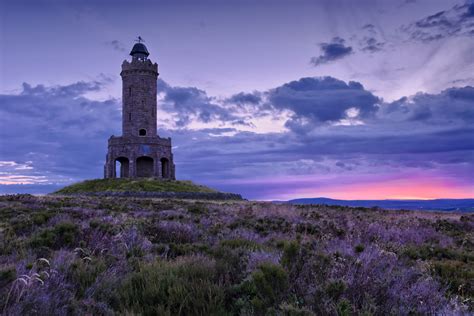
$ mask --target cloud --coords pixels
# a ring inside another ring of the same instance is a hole
[[[359,46],[361,51],[371,53],[379,52],[379,51],[383,50],[384,47],[386,43],[380,39],[380,35],[376,27],[372,24],[365,24],[361,29],[366,33],[359,42]]]
[[[429,42],[457,36],[474,36],[474,2],[467,2],[461,5],[456,5],[450,9],[441,11],[402,27],[402,30],[408,34],[414,40],[424,42]]]
[[[350,55],[353,51],[352,47],[345,45],[345,40],[339,37],[334,37],[331,42],[322,43],[319,45],[322,52],[320,56],[311,58],[310,63],[315,66],[317,66],[338,60]]]
[[[288,127],[295,130],[301,127],[305,122],[309,125],[318,124],[326,122],[336,122],[346,117],[346,111],[352,108],[356,109],[362,119],[374,113],[377,109],[377,104],[381,100],[366,90],[360,83],[352,81],[348,83],[342,81],[331,77],[309,77],[293,81],[271,90],[268,94],[268,98],[273,107],[280,109],[286,109],[291,110],[294,114],[290,122],[288,122]]]
[[[183,128],[188,125],[193,121],[205,123],[217,122],[224,123],[229,123],[235,125],[244,125],[248,124],[245,117],[235,115],[231,108],[224,103],[220,103],[214,98],[208,96],[206,92],[194,87],[179,87],[171,86],[161,79],[158,79],[158,92],[161,96],[161,107],[174,116],[175,126]]]
[[[232,103],[240,105],[250,104],[251,105],[256,105],[261,103],[262,99],[259,93],[258,92],[252,93],[248,93],[240,92],[240,93],[233,95],[225,101],[229,102],[227,103]]]
[[[105,156],[107,138],[113,133],[119,134],[120,120],[120,106],[118,101],[114,99],[99,101],[87,99],[83,94],[100,90],[108,81],[93,81],[91,82],[79,82],[62,86],[48,86],[40,85],[34,86],[24,83],[22,91],[18,94],[0,95],[0,148],[2,148],[0,156],[0,172],[4,172],[0,178],[0,183],[12,182],[30,184],[62,183],[87,177],[96,177],[101,174],[101,158]]]
[[[172,137],[178,179],[189,179],[224,190],[238,192],[249,198],[275,198],[291,193],[296,194],[310,188],[317,194],[319,188],[368,181],[375,182],[418,175],[459,186],[472,188],[474,141],[472,137],[474,130],[474,87],[449,88],[437,94],[420,93],[392,102],[385,102],[367,90],[358,82],[346,82],[330,77],[317,78],[301,78],[267,91],[243,92],[225,99],[212,98],[203,90],[197,88],[174,87],[163,81],[159,81],[159,110],[169,113],[183,123],[159,129],[159,134]],[[84,179],[102,177],[107,141],[111,134],[120,135],[121,105],[119,100],[94,101],[84,96],[90,92],[102,89],[106,83],[99,81],[91,81],[62,86],[25,85],[19,94],[0,95],[0,192],[48,192],[64,184]],[[243,130],[243,125],[220,126],[222,122],[232,122],[248,115],[257,116],[272,112],[276,115],[285,111],[289,113],[286,128],[280,132],[259,132],[260,125],[255,127],[255,132]],[[191,126],[194,120],[209,122],[211,127],[196,128]]]
[[[115,50],[121,52],[126,52],[127,50],[124,44],[118,40],[113,40],[106,43],[106,44],[110,46]]]
[[[453,127],[458,126],[466,126],[474,123],[474,88],[469,86],[461,88],[453,88],[447,89],[437,94],[433,94],[419,93],[409,98],[405,97],[384,106],[382,110],[384,116],[390,116],[390,121],[402,121],[406,122],[419,121],[432,125],[436,124]]]

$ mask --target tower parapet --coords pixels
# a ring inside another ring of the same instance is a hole
[[[160,138],[157,133],[157,91],[158,65],[147,58],[150,53],[139,37],[139,42],[134,45],[130,54],[132,58],[131,62],[126,60],[122,64],[122,70],[120,74],[122,78],[122,136],[118,137],[112,136],[108,143],[108,150],[104,172],[104,178],[127,177],[150,177],[175,179],[175,167],[173,161],[171,138]],[[120,171],[116,170],[116,163],[120,163]]]

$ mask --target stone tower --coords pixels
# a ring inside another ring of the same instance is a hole
[[[131,178],[142,177],[152,177],[166,179],[175,179],[175,167],[173,161],[171,138],[160,138],[157,133],[157,87],[158,65],[148,60],[149,52],[139,37],[139,42],[134,45],[130,54],[133,58],[130,62],[126,60],[122,63],[122,69],[121,73],[122,81],[122,137],[111,136],[108,141],[108,151],[104,171],[104,178],[110,178],[127,177]]]

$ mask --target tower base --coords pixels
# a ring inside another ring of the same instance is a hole
[[[104,178],[131,178],[150,177],[175,180],[175,167],[171,147],[171,138],[149,137],[132,136],[122,137],[111,136],[108,141],[108,151],[104,168]]]

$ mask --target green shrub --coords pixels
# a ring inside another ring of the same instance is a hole
[[[305,308],[299,308],[289,304],[281,304],[280,307],[280,311],[281,311],[280,315],[289,316],[311,316],[315,315],[313,312]]]
[[[33,248],[46,247],[54,249],[58,249],[62,247],[71,247],[77,242],[80,230],[76,224],[69,222],[64,222],[58,224],[50,229],[44,229],[35,235],[31,238],[30,243]]]
[[[252,284],[254,288],[256,296],[253,298],[252,303],[256,311],[263,313],[269,308],[276,307],[283,299],[288,288],[289,282],[287,273],[281,266],[268,263],[263,263],[257,270],[252,273]]]
[[[248,249],[241,247],[232,247],[228,245],[220,243],[217,247],[212,248],[210,252],[213,257],[216,261],[215,267],[217,276],[222,283],[227,284],[232,284],[239,283],[245,276],[245,270],[241,267],[245,267],[245,260],[246,256],[249,251]]]
[[[205,204],[203,203],[196,203],[194,204],[189,206],[187,210],[190,213],[198,215],[207,214],[208,212],[208,210]]]
[[[132,313],[147,315],[226,315],[224,303],[224,291],[216,282],[213,263],[203,258],[188,257],[174,262],[166,262],[160,261],[142,266],[139,271],[133,273],[126,278],[118,290],[119,310],[128,314]]]
[[[55,213],[50,211],[41,211],[43,212],[38,212],[33,214],[32,216],[32,220],[34,224],[39,226],[44,224],[51,218],[55,215]]]
[[[97,219],[94,219],[89,222],[89,226],[94,229],[96,229],[102,232],[113,234],[114,234],[118,233],[119,229],[119,228],[114,226],[113,224],[101,221]]]
[[[223,247],[228,247],[232,249],[242,248],[254,251],[255,250],[261,249],[261,245],[254,241],[246,239],[237,238],[237,239],[222,240],[219,244]]]
[[[294,241],[285,241],[283,244],[283,253],[281,258],[281,262],[283,266],[288,267],[286,268],[291,269],[294,262],[300,250],[300,246],[298,242]]]
[[[336,307],[337,313],[338,316],[348,316],[352,314],[352,307],[349,301],[345,299],[343,299],[338,303]]]
[[[472,264],[472,262],[467,264],[463,262],[447,260],[448,261],[442,261],[434,262],[432,266],[432,271],[436,276],[440,277],[441,281],[448,287],[448,291],[453,294],[456,294],[474,299],[474,289],[472,280],[474,280],[474,267]]]
[[[0,268],[0,289],[5,287],[6,286],[16,278],[16,270],[14,266],[8,266]]]
[[[94,258],[90,260],[80,259],[75,260],[71,265],[68,272],[68,276],[72,282],[76,285],[75,289],[77,294],[77,297],[82,298],[85,292],[96,280],[99,275],[106,270],[106,265],[103,260]]]
[[[197,254],[201,253],[208,253],[209,249],[208,245],[204,244],[196,243],[188,243],[184,244],[176,243],[170,243],[169,246],[168,258],[175,258],[181,256]]]
[[[358,244],[357,246],[356,244],[355,251],[356,253],[360,253],[364,251],[365,250],[365,246],[362,244]]]
[[[346,284],[341,280],[337,280],[327,284],[326,289],[326,293],[332,300],[337,301],[338,301],[346,289]]]
[[[432,259],[436,259],[440,260],[445,259],[454,260],[458,260],[466,262],[474,260],[474,256],[469,254],[458,251],[452,249],[429,245],[423,245],[421,246],[410,246],[405,248],[402,252],[402,254],[414,260],[420,259],[425,260]]]

